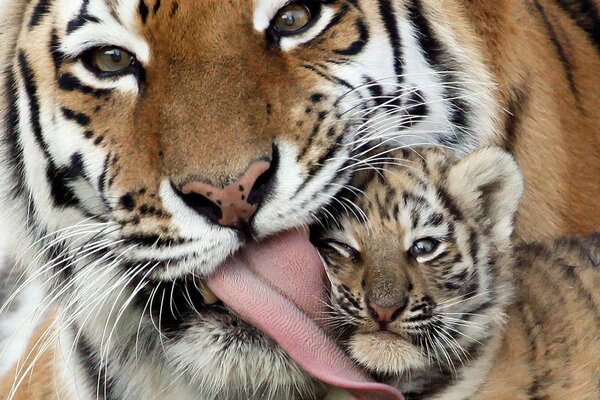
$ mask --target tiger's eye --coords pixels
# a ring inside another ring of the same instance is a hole
[[[132,65],[136,58],[129,52],[123,49],[116,47],[101,47],[94,50],[92,54],[92,63],[95,68],[101,72],[108,73],[118,73],[125,70]]]
[[[438,247],[440,243],[438,240],[431,238],[427,238],[416,241],[409,250],[409,253],[415,258],[432,254]]]
[[[360,252],[349,245],[339,241],[335,240],[330,240],[326,242],[327,246],[332,248],[338,253],[344,257],[350,260],[355,262],[360,260],[361,256]]]
[[[282,8],[276,16],[274,27],[277,31],[291,33],[298,31],[307,25],[312,19],[312,14],[310,9],[305,5],[297,3],[292,3]]]

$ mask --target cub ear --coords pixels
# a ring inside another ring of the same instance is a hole
[[[522,174],[513,156],[506,152],[497,148],[485,148],[468,156],[454,165],[449,171],[447,185],[449,193],[455,198],[465,212],[482,223],[485,230],[489,232],[496,239],[509,239],[514,229],[514,217],[524,190],[524,183]]]

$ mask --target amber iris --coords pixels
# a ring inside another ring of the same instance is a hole
[[[105,73],[117,73],[122,72],[129,68],[135,62],[135,57],[129,52],[123,49],[116,47],[101,47],[94,50],[92,54],[92,65],[98,70]]]
[[[313,18],[311,11],[308,6],[298,3],[292,3],[282,8],[277,15],[274,26],[277,31],[291,33],[296,32],[305,27]]]

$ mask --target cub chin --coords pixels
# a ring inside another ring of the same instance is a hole
[[[584,239],[564,239],[549,243],[512,243],[513,222],[523,190],[523,179],[513,158],[501,150],[483,149],[460,161],[440,151],[431,149],[397,155],[399,162],[381,167],[358,178],[352,191],[356,195],[346,198],[346,209],[334,221],[312,234],[322,256],[331,282],[332,309],[327,318],[350,355],[367,370],[380,379],[398,386],[409,399],[600,399],[600,236]]]

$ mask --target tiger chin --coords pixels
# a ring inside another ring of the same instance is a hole
[[[479,400],[529,398],[562,399],[596,399],[600,396],[597,375],[600,365],[600,327],[597,322],[600,278],[600,237],[562,239],[545,243],[527,243],[513,241],[513,222],[523,190],[523,179],[513,158],[504,151],[490,148],[478,151],[460,161],[439,151],[428,150],[399,154],[398,165],[388,165],[357,180],[355,208],[349,209],[330,227],[313,232],[313,241],[318,245],[331,281],[332,309],[328,317],[341,342],[355,361],[379,379],[396,385],[410,399],[473,399]]]

